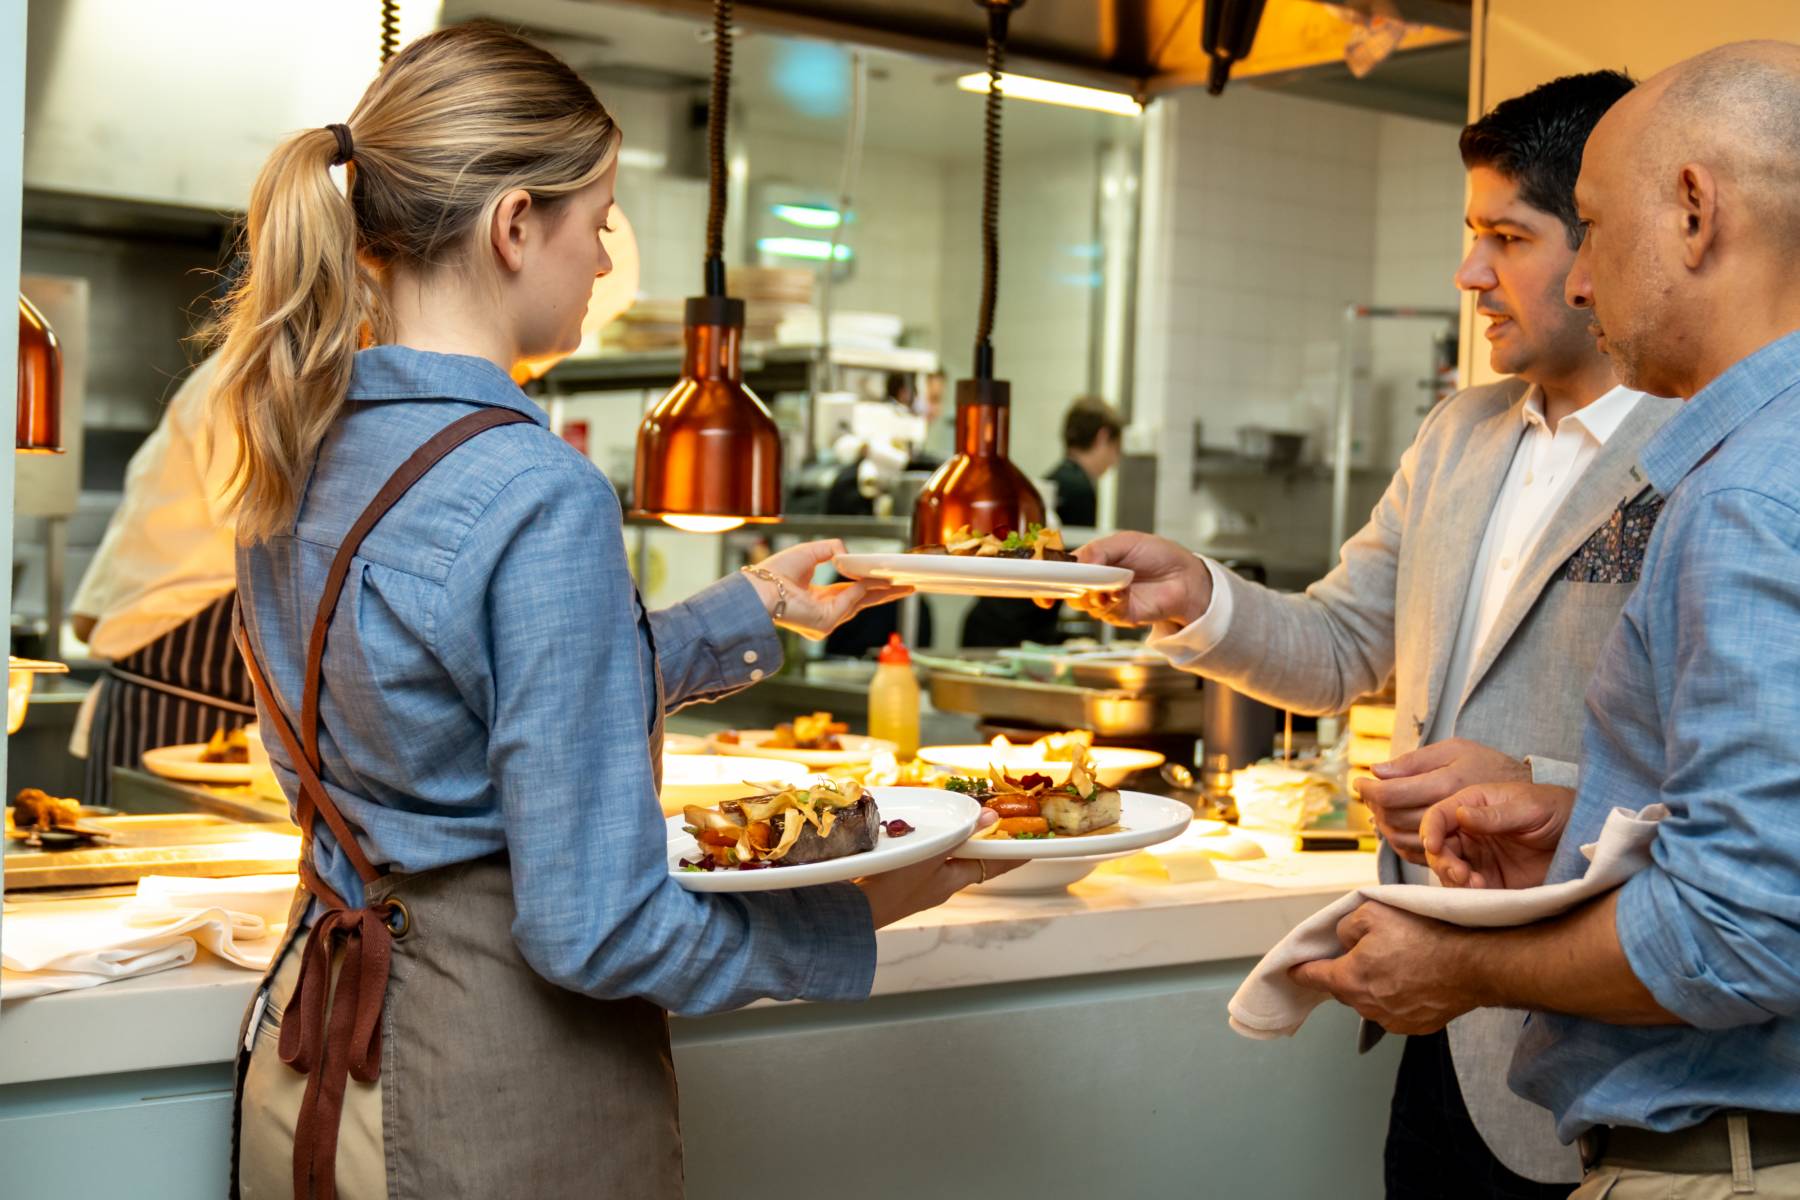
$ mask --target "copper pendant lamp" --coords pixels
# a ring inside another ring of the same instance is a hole
[[[726,200],[726,128],[731,58],[731,0],[714,0],[715,59],[708,116],[710,197],[703,295],[687,299],[684,320],[685,356],[680,381],[646,414],[638,433],[634,479],[634,513],[655,516],[678,528],[702,532],[721,532],[744,523],[778,521],[781,509],[781,441],[777,427],[765,404],[743,384],[740,354],[745,320],[744,301],[727,296],[722,243]]]
[[[966,526],[978,534],[1005,535],[1045,521],[1045,506],[1034,484],[1008,457],[1010,430],[1010,383],[994,377],[994,358],[991,340],[997,285],[1000,176],[1001,86],[1008,18],[1025,0],[974,0],[988,12],[987,57],[989,87],[986,99],[982,232],[983,273],[973,378],[957,381],[956,453],[930,477],[915,506],[912,537],[915,545],[943,543],[950,534]]]
[[[60,431],[61,405],[61,350],[59,341],[44,316],[24,295],[19,295],[18,385],[15,451],[26,453],[60,453],[62,449]]]

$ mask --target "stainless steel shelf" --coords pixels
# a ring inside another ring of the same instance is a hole
[[[936,671],[930,677],[929,692],[933,706],[941,710],[968,713],[994,721],[1016,721],[1047,728],[1086,728],[1103,737],[1136,737],[1199,731],[1203,708],[1202,691],[1152,694],[1076,687],[1030,681],[988,678]]]

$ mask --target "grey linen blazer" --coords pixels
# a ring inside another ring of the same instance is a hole
[[[1226,637],[1190,668],[1264,701],[1304,713],[1333,714],[1393,680],[1396,694],[1395,755],[1417,748],[1441,705],[1456,705],[1454,733],[1531,762],[1537,780],[1573,787],[1585,714],[1584,693],[1600,650],[1638,578],[1644,545],[1661,503],[1635,465],[1648,438],[1680,407],[1677,401],[1645,395],[1566,496],[1525,563],[1489,638],[1477,651],[1463,695],[1444,695],[1445,678],[1482,539],[1524,428],[1523,407],[1530,386],[1512,379],[1461,391],[1430,412],[1367,524],[1344,545],[1338,566],[1302,594],[1279,593],[1231,575],[1233,613]],[[1524,1014],[1507,1010],[1479,1010],[1451,1023],[1450,1037],[1459,1083],[1473,1120],[1492,1151],[1511,1170],[1542,1183],[1579,1179],[1578,1155],[1556,1139],[1550,1113],[1514,1095],[1504,1083]],[[1383,881],[1399,881],[1399,859],[1384,845],[1380,863]]]

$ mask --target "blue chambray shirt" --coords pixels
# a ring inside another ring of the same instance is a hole
[[[1631,968],[1660,1004],[1688,1025],[1632,1028],[1550,1014],[1531,1015],[1508,1077],[1516,1092],[1553,1110],[1565,1141],[1598,1123],[1674,1131],[1730,1108],[1800,1113],[1800,333],[1778,340],[1729,369],[1684,406],[1647,447],[1641,464],[1668,502],[1647,549],[1642,577],[1606,647],[1589,690],[1579,794],[1547,881],[1575,878],[1586,868],[1577,847],[1596,840],[1609,809],[1661,801],[1671,809],[1653,846],[1653,864],[1623,886],[1616,928]]]
[[[248,634],[296,727],[307,638],[330,561],[354,519],[410,453],[444,426],[486,404],[519,410],[532,420],[481,433],[438,463],[374,528],[354,560],[326,645],[320,709],[321,776],[373,863],[410,874],[509,850],[517,914],[512,933],[526,960],[549,981],[599,998],[638,996],[687,1014],[730,1009],[761,997],[848,1000],[868,995],[876,957],[870,912],[859,890],[848,884],[748,895],[691,894],[670,880],[651,757],[659,669],[667,709],[722,696],[779,667],[782,649],[749,582],[734,576],[669,609],[645,614],[629,575],[617,495],[598,468],[548,430],[545,415],[491,362],[383,346],[357,354],[346,409],[323,444],[291,532],[238,550],[238,584]],[[363,895],[356,873],[320,821],[314,863],[352,905]],[[298,784],[279,738],[267,737],[275,771],[291,801]]]

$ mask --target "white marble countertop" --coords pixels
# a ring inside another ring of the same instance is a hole
[[[1260,957],[1298,922],[1352,888],[1375,880],[1372,853],[1295,854],[1285,848],[1290,839],[1258,836],[1270,857],[1213,868],[1188,858],[1176,864],[1177,883],[1159,860],[1145,853],[1107,863],[1062,895],[1038,896],[962,894],[943,906],[882,930],[878,935],[877,996]],[[184,969],[0,1005],[0,1085],[221,1062],[231,1058],[233,1043],[258,977],[203,953]],[[9,906],[5,922],[30,920],[29,904]]]

